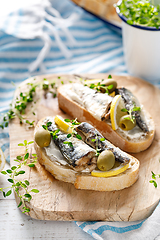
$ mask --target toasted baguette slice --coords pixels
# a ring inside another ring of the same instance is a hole
[[[82,7],[88,11],[96,15],[101,18],[110,22],[112,22],[116,24],[120,22],[120,19],[119,19],[115,9],[114,4],[118,2],[118,0],[105,0],[107,1],[101,0],[72,0],[73,2]]]
[[[138,138],[137,133],[136,133],[134,138],[130,139],[131,138],[126,135],[126,132],[119,128],[117,130],[113,130],[110,123],[108,122],[99,120],[88,111],[85,108],[75,101],[73,101],[67,93],[70,88],[71,84],[67,84],[58,88],[58,100],[59,108],[63,110],[65,113],[69,114],[72,118],[76,118],[81,122],[87,122],[94,126],[104,137],[116,146],[123,150],[124,151],[131,153],[137,153],[147,149],[151,144],[154,138],[155,133],[155,129],[154,122],[152,118],[147,111],[143,108],[143,115],[147,118],[147,122],[149,129],[149,133],[145,134]]]
[[[135,158],[132,156],[128,154],[127,155],[130,159],[129,168],[124,172],[118,175],[111,177],[104,178],[102,177],[95,177],[90,175],[92,174],[88,173],[78,172],[73,169],[68,166],[70,165],[62,165],[58,163],[52,159],[47,154],[45,148],[41,148],[35,143],[35,149],[37,153],[39,163],[45,166],[46,170],[50,172],[55,178],[61,181],[74,184],[75,188],[78,189],[82,189],[100,191],[112,191],[119,190],[130,187],[132,185],[137,181],[139,173],[139,161]],[[34,134],[35,134],[37,130],[41,128],[44,123],[45,119],[41,119],[38,123],[35,128],[35,130]]]

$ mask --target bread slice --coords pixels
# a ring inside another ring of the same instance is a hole
[[[105,178],[103,177],[97,177],[91,176],[90,172],[78,172],[71,168],[67,165],[63,165],[58,162],[53,160],[47,153],[46,149],[45,148],[41,148],[35,143],[35,148],[38,158],[39,163],[45,166],[46,170],[48,171],[58,180],[74,184],[75,188],[78,189],[82,189],[100,191],[112,191],[119,190],[130,187],[132,185],[137,181],[139,173],[139,161],[131,155],[127,154],[130,160],[129,167],[126,171],[118,175],[110,177]],[[41,128],[44,123],[45,119],[45,118],[39,121],[35,128],[34,134],[35,134],[37,130]]]
[[[145,134],[142,134],[140,137],[135,134],[135,138],[133,135],[133,138],[128,137],[127,133],[119,128],[117,130],[113,130],[109,121],[103,121],[99,120],[88,111],[79,103],[76,101],[72,100],[68,94],[68,90],[70,90],[70,88],[71,84],[67,84],[58,88],[58,100],[59,108],[63,110],[65,113],[69,114],[72,118],[76,118],[81,122],[87,122],[94,126],[104,137],[116,146],[118,147],[124,151],[132,153],[137,153],[147,149],[151,144],[153,140],[155,133],[155,129],[154,122],[152,118],[147,111],[143,108],[142,107],[143,114],[147,120],[147,122],[149,129],[149,133]]]
[[[115,23],[116,25],[121,22],[121,21],[116,12],[116,10],[114,6],[118,1],[119,0],[105,0],[107,1],[101,0],[72,0],[73,2],[82,7],[88,11],[96,15],[101,18],[110,22],[114,24]]]

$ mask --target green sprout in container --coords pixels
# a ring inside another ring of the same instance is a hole
[[[127,23],[131,25],[140,25],[150,27],[154,27],[158,29],[160,26],[160,4],[159,0],[121,0],[123,1],[119,1],[117,5],[114,5],[119,8],[119,14],[122,15],[127,18]]]

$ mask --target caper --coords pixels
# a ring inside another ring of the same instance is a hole
[[[51,136],[49,132],[46,130],[42,128],[40,130],[39,128],[35,134],[35,141],[39,147],[45,147],[49,146],[51,140]]]
[[[115,80],[111,79],[106,79],[100,83],[108,87],[107,90],[108,88],[109,93],[112,93],[117,87],[117,82]],[[103,93],[104,91],[103,87],[100,87],[100,89]]]
[[[97,166],[99,169],[99,170],[103,171],[107,171],[111,169],[114,166],[115,162],[115,157],[113,153],[109,150],[105,150],[101,152],[98,157],[97,162]]]
[[[127,131],[128,131],[134,128],[136,124],[136,120],[135,119],[133,120],[132,121],[129,115],[125,115],[120,118],[119,126],[122,130]]]

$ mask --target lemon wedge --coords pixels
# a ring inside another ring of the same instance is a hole
[[[122,165],[122,164],[118,167],[112,168],[111,170],[103,172],[104,171],[101,171],[93,170],[91,173],[92,176],[99,177],[108,177],[115,176],[121,173],[122,173],[128,169],[129,165],[129,163],[125,164],[127,165]]]
[[[126,115],[126,112],[122,112],[121,109],[125,108],[125,105],[123,100],[121,96],[122,95],[116,95],[113,99],[112,103],[111,104],[110,112],[110,116],[112,128],[113,130],[117,130],[117,129],[119,125],[120,118],[125,115]]]
[[[72,133],[72,130],[69,123],[64,120],[60,115],[56,115],[54,120],[55,122],[58,126],[60,130],[65,132],[68,133]]]
[[[1,148],[0,149],[0,173],[2,171],[5,165],[6,161],[4,154]]]

